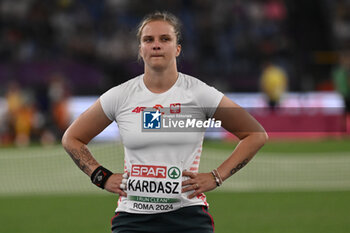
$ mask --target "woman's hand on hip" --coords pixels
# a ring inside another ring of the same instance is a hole
[[[126,191],[125,193],[126,187],[126,185],[127,184],[123,183],[123,174],[117,173],[116,173],[111,176],[110,176],[106,182],[105,186],[105,190],[106,190],[110,192],[120,194],[118,195],[126,197],[127,195]]]
[[[187,197],[190,199],[204,192],[206,192],[215,189],[217,186],[213,176],[212,173],[196,173],[185,171],[183,171],[182,175],[191,178],[182,182],[182,192],[195,191]]]

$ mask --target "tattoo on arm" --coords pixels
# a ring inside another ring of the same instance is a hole
[[[234,168],[231,170],[231,174],[233,175],[234,174],[244,167],[249,161],[249,159],[246,159],[244,160],[240,163]]]
[[[80,146],[80,150],[72,148],[65,148],[65,149],[70,156],[78,167],[85,173],[88,175],[89,175],[93,172],[92,171],[89,166],[98,165],[97,161],[95,160],[88,149],[85,145]]]

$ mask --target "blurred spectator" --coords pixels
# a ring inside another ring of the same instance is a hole
[[[8,108],[8,123],[9,127],[8,129],[8,133],[12,139],[18,146],[27,146],[30,142],[34,116],[35,114],[35,109],[32,97],[29,92],[26,92],[21,89],[18,83],[12,81],[8,86],[6,97]]]
[[[346,110],[347,113],[350,114],[350,50],[346,50],[348,51],[341,52],[338,66],[335,68],[332,75],[335,88],[342,97],[343,97]]]
[[[44,145],[50,145],[56,142],[57,139],[61,137],[68,126],[70,122],[70,114],[68,111],[68,99],[70,96],[70,92],[64,77],[60,74],[56,73],[51,76],[49,85],[46,89],[46,94],[39,94],[39,98],[35,99],[33,90],[27,89],[23,89],[17,82],[13,81],[8,84],[6,95],[7,110],[4,116],[1,120],[0,135],[0,144],[4,144],[8,145],[14,144],[18,146],[27,146],[33,140],[39,141]],[[46,106],[46,100],[48,106]]]
[[[33,124],[36,108],[35,110],[34,104],[30,101],[32,101],[29,96],[24,93],[24,97],[25,99],[18,112],[15,119],[15,142],[17,146],[28,146],[31,140],[31,135],[33,128]]]
[[[70,96],[70,92],[65,80],[64,76],[60,74],[53,74],[50,78],[50,83],[48,89],[48,95],[50,102],[52,120],[55,128],[55,132],[57,133],[57,137],[60,138],[68,127],[70,123],[70,115],[68,111],[68,99]]]
[[[268,62],[263,69],[261,77],[261,88],[262,90],[266,95],[268,99],[268,104],[270,108],[270,109],[274,110],[278,105],[282,96],[285,92],[287,88],[287,84],[288,80],[286,72],[280,67],[272,63]]]
[[[338,48],[346,46],[350,40],[350,1],[346,0],[338,0],[333,4],[335,4],[333,26],[334,36],[336,40],[335,41]]]
[[[7,104],[8,108],[8,112],[12,119],[16,118],[15,116],[17,115],[20,109],[23,104],[21,89],[18,83],[14,81],[13,81],[8,84],[6,96]]]
[[[20,109],[22,105],[22,97],[21,90],[18,83],[14,81],[11,81],[7,86],[7,91],[5,95],[7,106],[7,111],[4,118],[3,122],[1,122],[5,124],[3,131],[2,140],[4,144],[11,144],[14,140],[16,136],[15,135],[15,128],[17,116],[19,113]]]

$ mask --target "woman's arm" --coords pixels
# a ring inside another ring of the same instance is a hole
[[[64,148],[79,168],[85,173],[90,176],[95,169],[101,165],[95,160],[86,145],[97,135],[105,129],[111,122],[106,116],[103,111],[99,100],[97,100],[92,106],[78,117],[70,126],[66,131],[62,138],[62,144]]]
[[[90,177],[92,174],[100,165],[96,160],[88,149],[87,145],[92,139],[106,128],[112,121],[108,119],[103,110],[99,99],[93,105],[76,119],[70,126],[66,131],[62,138],[62,144],[64,148],[79,168]],[[114,174],[110,177],[109,177],[104,187],[107,191],[118,193],[123,196],[126,196],[126,193],[122,191],[119,187],[121,183],[122,178],[122,174]]]
[[[240,141],[233,152],[217,169],[218,172],[223,181],[225,180],[237,172],[246,165],[266,142],[268,138],[267,134],[261,125],[245,110],[236,104],[224,95],[213,117],[217,120],[221,120],[223,129],[224,128],[239,138]],[[216,183],[211,173],[202,173],[196,174],[189,172],[184,172],[183,176],[188,176],[192,179],[183,182],[183,186],[190,185],[183,189],[184,192],[192,190],[197,190],[188,197],[192,198],[203,192],[212,190],[216,187]]]
[[[226,97],[223,98],[215,114],[214,113],[214,118],[222,121],[222,125],[225,129],[233,134],[238,137],[240,141],[233,152],[228,159],[223,162],[217,169],[219,173],[223,180],[225,180],[237,172],[246,165],[266,142],[268,138],[267,134],[261,125],[245,110]]]

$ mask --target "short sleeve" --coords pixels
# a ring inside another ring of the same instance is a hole
[[[223,93],[219,91],[215,88],[208,85],[202,82],[201,82],[196,89],[195,94],[199,105],[203,110],[204,111],[207,118],[211,118],[214,114],[224,95]]]
[[[116,117],[118,114],[118,97],[120,94],[120,90],[119,86],[117,86],[112,88],[100,96],[100,102],[103,110],[106,116],[112,121],[116,121]]]

